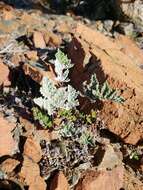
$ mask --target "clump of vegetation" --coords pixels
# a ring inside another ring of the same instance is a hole
[[[63,87],[57,88],[53,83],[53,82],[46,77],[44,77],[42,81],[42,85],[40,89],[41,94],[42,96],[34,99],[35,104],[36,104],[42,109],[46,110],[50,116],[51,115],[54,114],[58,109],[62,109],[69,110],[74,108],[79,105],[78,98],[77,100],[78,94],[78,93],[72,86],[68,85],[67,87]]]
[[[77,98],[78,96],[78,92],[70,85],[64,86],[57,88],[53,82],[49,79],[47,77],[43,77],[42,84],[40,89],[41,97],[37,98],[34,99],[35,104],[36,104],[42,109],[46,110],[49,115],[51,115],[53,114],[60,109],[71,110],[80,104],[79,103]],[[64,83],[65,82],[69,82],[70,80],[69,78],[68,80],[69,69],[73,66],[67,56],[62,51],[58,49],[58,50],[55,57],[56,57],[56,60],[54,61],[55,71],[57,75],[56,79],[60,82]]]
[[[103,100],[110,100],[115,102],[122,103],[124,102],[124,98],[117,94],[117,91],[114,89],[110,88],[109,84],[105,81],[102,85],[100,85],[97,79],[96,74],[93,74],[91,77],[90,83],[88,84],[87,85],[87,81],[83,83],[84,89],[84,94],[93,101],[96,101],[97,99],[105,101]]]
[[[82,121],[82,127],[81,125],[80,118],[77,118],[76,121],[72,122],[73,121],[63,120],[63,121],[58,132],[59,139],[55,141],[48,142],[44,141],[41,144],[43,152],[43,158],[40,163],[41,169],[41,174],[46,178],[50,177],[51,171],[60,170],[62,170],[68,178],[70,184],[75,184],[75,178],[76,178],[78,182],[78,177],[75,177],[75,172],[76,174],[77,170],[79,175],[81,172],[78,168],[82,168],[82,170],[87,169],[86,167],[82,167],[84,164],[89,166],[90,167],[94,161],[94,156],[97,150],[98,146],[96,142],[97,133],[96,132],[96,128],[92,127],[89,123],[88,125]]]
[[[96,110],[92,110],[89,114],[82,113],[76,108],[79,104],[78,98],[79,92],[77,91],[69,84],[70,80],[68,77],[69,73],[69,69],[73,67],[73,66],[67,56],[59,49],[56,54],[56,60],[54,61],[55,71],[57,75],[56,80],[61,83],[58,87],[49,79],[45,77],[43,78],[42,83],[40,90],[41,95],[39,98],[35,98],[34,101],[37,106],[38,107],[33,109],[33,114],[36,120],[38,120],[44,128],[48,128],[52,127],[55,131],[57,129],[58,137],[56,140],[49,142],[44,141],[40,143],[43,151],[43,157],[40,163],[41,169],[41,175],[48,179],[52,171],[58,170],[62,170],[68,178],[71,184],[75,184],[75,181],[73,181],[74,172],[78,170],[80,174],[79,168],[81,165],[86,164],[90,167],[94,161],[94,156],[97,150],[98,146],[97,133],[97,129],[95,124],[97,120]],[[111,100],[120,103],[124,102],[122,96],[117,95],[116,91],[110,88],[107,82],[100,86],[95,74],[91,78],[91,84],[84,83],[84,91],[85,95],[93,100]],[[59,119],[61,123],[55,124],[58,119]]]
[[[96,112],[92,110],[90,115],[88,115],[80,113],[75,109],[79,105],[78,96],[80,93],[74,89],[71,85],[70,85],[66,83],[71,81],[68,77],[69,73],[69,69],[73,67],[73,64],[71,64],[71,61],[59,48],[55,56],[54,67],[55,65],[55,71],[57,75],[56,79],[60,82],[60,87],[58,87],[49,79],[47,77],[43,77],[43,78],[40,90],[41,96],[37,98],[34,99],[34,103],[39,107],[33,109],[33,114],[35,119],[39,121],[39,123],[41,123],[44,128],[48,128],[52,126],[52,122],[50,118],[54,115],[54,119],[55,115],[61,117],[65,116],[67,120],[73,122],[80,118],[81,123],[82,123],[82,119],[86,124],[92,124],[96,119]],[[91,77],[90,83],[88,85],[86,80],[83,84],[84,90],[84,95],[91,99],[91,101],[102,100],[109,100],[114,101],[119,103],[123,103],[124,102],[124,98],[117,94],[116,90],[110,88],[107,82],[105,82],[101,85],[98,81],[95,73]]]
[[[78,121],[76,120],[80,121],[81,125],[83,123],[90,124],[94,123],[96,120],[96,115],[97,117],[96,112],[95,110],[91,110],[91,113],[89,114],[85,114],[81,112],[80,112],[77,110],[67,110],[69,111],[65,110],[59,110],[58,113],[58,117],[63,118],[65,120],[73,122]]]

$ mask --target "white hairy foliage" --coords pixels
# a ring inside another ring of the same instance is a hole
[[[68,85],[67,87],[63,87],[57,88],[56,87],[51,80],[50,81],[47,77],[43,77],[42,84],[40,91],[42,96],[34,99],[35,104],[36,104],[41,108],[47,111],[49,115],[52,115],[56,110],[61,108],[62,109],[70,110],[79,105],[79,103],[77,99],[78,95],[78,93],[72,86]]]
[[[56,60],[54,62],[55,67],[55,71],[57,75],[56,80],[60,82],[68,82],[71,80],[68,77],[69,73],[69,69],[73,67],[73,64],[71,64],[71,60],[69,59],[68,59],[67,55],[65,55],[59,48],[55,56],[56,58]]]

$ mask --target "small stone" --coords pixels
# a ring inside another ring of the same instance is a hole
[[[58,35],[51,32],[49,34],[50,40],[49,38],[49,43],[56,46],[60,46],[62,42],[61,36]]]
[[[59,173],[55,175],[51,182],[50,189],[51,190],[69,190],[69,185],[67,180],[63,173],[60,171]]]
[[[34,51],[29,51],[25,53],[26,57],[31,60],[33,61],[37,61],[39,59],[37,53],[37,51],[32,50]]]
[[[71,29],[70,28],[66,22],[61,22],[60,24],[59,22],[55,29],[59,32],[64,33],[70,33]]]
[[[4,84],[2,85],[7,86],[9,86],[11,84],[9,80],[9,71],[8,67],[4,64],[3,63],[1,59],[0,62],[0,85]]]
[[[14,139],[12,133],[12,129],[13,131],[16,126],[13,124],[9,122],[4,118],[1,115],[0,117],[0,157],[6,155],[12,155],[18,151],[18,144]]]
[[[28,137],[26,141],[24,146],[24,150],[23,154],[32,160],[37,163],[38,162],[39,162],[42,156],[42,153],[41,148],[39,142],[38,142],[32,137]]]
[[[43,34],[41,32],[35,31],[33,34],[33,42],[35,47],[37,48],[41,48],[42,49],[46,48],[46,44],[44,40]]]
[[[13,170],[21,163],[19,161],[11,158],[6,159],[3,163],[2,161],[2,164],[0,165],[0,169],[5,173],[8,174],[12,172],[13,172]]]
[[[105,148],[105,153],[101,162],[98,168],[101,169],[113,169],[113,168],[122,164],[122,157],[119,156],[119,152],[117,153],[111,145],[107,145]],[[121,156],[121,153],[120,154]]]
[[[86,172],[85,173],[84,177],[79,180],[79,182],[75,188],[75,190],[108,190],[106,189],[114,190],[118,190],[122,188],[123,188],[124,168],[120,166],[121,167],[117,167],[110,171],[102,170],[104,171],[98,171],[90,170]]]
[[[36,140],[37,138],[39,142],[42,140],[44,140],[48,142],[52,141],[53,140],[57,140],[59,136],[58,137],[58,133],[59,132],[55,131],[50,132],[46,130],[37,130],[35,133]]]
[[[14,17],[13,11],[9,10],[5,10],[4,9],[3,14],[2,16],[4,20],[12,20]]]

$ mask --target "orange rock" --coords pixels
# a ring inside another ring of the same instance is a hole
[[[56,25],[56,29],[58,32],[65,33],[70,33],[71,31],[71,29],[66,22],[60,22],[62,23],[58,23],[57,27]]]
[[[13,170],[21,163],[19,161],[11,158],[6,159],[3,163],[2,161],[2,164],[0,165],[0,169],[5,173],[8,174],[12,172],[13,172]]]
[[[34,132],[35,132],[36,128],[33,123],[32,123],[27,119],[25,119],[21,117],[19,118],[20,120],[20,124],[21,122],[22,126],[24,126],[25,131],[24,135],[27,137],[31,136]]]
[[[11,59],[11,61],[16,67],[20,66],[20,64],[23,60],[22,61],[22,56],[19,54],[14,54]]]
[[[99,32],[92,29],[82,24],[78,24],[75,31],[74,30],[74,34],[76,34],[82,37],[82,39],[83,39],[90,44],[92,44],[96,45],[101,49],[114,49],[118,50],[121,48],[117,46],[119,45],[117,45],[109,38],[105,36]]]
[[[1,59],[0,62],[0,85],[4,84],[2,85],[7,86],[9,86],[11,84],[9,80],[9,71],[8,67],[4,64],[3,63]]]
[[[46,45],[48,45],[50,40],[50,37],[49,32],[45,32],[44,34],[44,38]]]
[[[26,12],[23,12],[21,16],[20,17],[21,21],[21,25],[23,24],[32,25],[30,24],[35,25],[37,24],[37,18],[32,16],[32,15]]]
[[[24,146],[24,150],[23,154],[25,155],[33,161],[35,162],[39,162],[42,156],[42,153],[41,148],[39,142],[38,142],[32,137],[28,137],[26,141]]]
[[[37,130],[35,133],[36,140],[37,138],[39,142],[42,140],[50,141],[58,139],[58,133],[59,132],[55,131],[50,132],[46,130]]]
[[[85,173],[84,177],[80,180],[75,189],[76,190],[108,190],[106,189],[114,190],[118,190],[122,188],[123,186],[123,176],[124,172],[123,167],[119,166],[121,167],[117,167],[110,171],[98,171],[90,170]]]
[[[40,175],[40,170],[38,164],[34,162],[30,159],[28,157],[24,156],[24,159],[20,174],[19,173],[20,178],[24,179],[25,183],[28,185],[30,190],[34,190],[34,187],[37,190],[46,190],[46,184],[44,180]]]
[[[126,36],[120,35],[119,35],[116,40],[116,43],[119,44],[120,48],[121,46],[121,51],[125,53],[127,55],[132,59],[133,59],[135,64],[138,66],[143,64],[143,53],[141,49],[137,46],[133,40]]]
[[[56,34],[55,34],[52,32],[47,32],[47,36],[48,35],[46,38],[47,42],[55,46],[60,46],[62,42],[62,40],[60,36]],[[49,40],[48,38],[49,35]]]
[[[106,169],[104,170],[108,169],[112,169],[116,167],[117,166],[121,166],[122,164],[122,159],[123,159],[121,155],[121,152],[118,151],[118,153],[116,149],[116,152],[113,147],[111,145],[107,145],[105,148],[105,152],[101,162],[98,167],[98,169]],[[101,159],[100,157],[99,159]]]
[[[35,67],[29,64],[24,64],[23,67],[23,69],[26,75],[28,75],[34,80],[39,83],[42,81],[43,76],[47,77],[52,80],[56,85],[57,83],[57,81],[55,79],[56,76],[53,70],[52,66],[51,66],[47,64],[47,68],[46,66],[45,70],[37,67]]]
[[[17,20],[11,20],[9,24],[8,24],[5,22],[0,22],[0,30],[4,33],[10,33],[10,34],[16,30],[17,30],[19,26],[19,22],[18,24]]]
[[[41,176],[37,176],[39,177],[36,177],[36,179],[34,183],[30,184],[29,189],[30,190],[47,190],[47,186],[45,181],[44,180]]]
[[[41,48],[42,49],[46,48],[46,44],[44,40],[43,35],[41,32],[35,31],[33,34],[33,42],[35,47],[37,48]]]
[[[3,13],[2,17],[3,17],[4,20],[12,20],[14,17],[13,11],[9,10],[8,12],[8,10],[4,10]]]
[[[13,155],[18,149],[18,145],[16,141],[14,140],[11,132],[16,126],[13,124],[9,122],[1,116],[0,117],[0,157],[6,155]]]
[[[7,44],[9,39],[9,36],[7,35],[0,35],[0,49],[2,49],[6,46],[4,45]]]
[[[36,61],[39,59],[37,53],[37,51],[36,51],[32,50],[34,51],[29,51],[25,53],[26,57],[31,60]]]
[[[125,143],[129,144],[133,144],[133,145],[137,144],[140,140],[142,137],[143,139],[143,137],[139,130],[137,129],[135,129],[135,130],[128,134],[129,135],[124,138]]]
[[[50,190],[69,190],[69,187],[68,182],[66,178],[62,172],[58,172],[60,173],[56,174],[54,178],[52,179],[50,187]]]

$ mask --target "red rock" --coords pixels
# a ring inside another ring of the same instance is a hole
[[[26,57],[31,60],[36,61],[39,59],[37,53],[37,51],[36,51],[32,50],[34,51],[29,51],[25,53]]]
[[[25,131],[23,135],[25,135],[27,137],[31,136],[34,132],[35,132],[36,128],[33,123],[32,123],[27,119],[25,119],[21,117],[19,118],[20,120],[20,122],[23,127],[24,127]]]
[[[35,31],[33,34],[33,42],[35,47],[37,48],[41,48],[42,49],[46,48],[46,44],[44,40],[43,34],[41,32]]]
[[[38,176],[37,178],[36,176],[36,179],[34,183],[33,183],[29,186],[29,190],[47,190],[47,186],[46,183],[42,177]]]
[[[50,190],[69,190],[69,187],[68,182],[66,178],[62,172],[58,172],[60,173],[56,174],[54,178],[52,179],[50,187]]]
[[[12,131],[16,126],[13,124],[9,122],[1,116],[0,117],[0,157],[6,155],[13,155],[18,149],[18,144],[14,139],[12,133],[11,133]]]
[[[115,151],[114,149],[111,145],[107,145],[105,148],[105,152],[101,162],[99,166],[98,165],[98,169],[106,169],[104,170],[108,169],[112,169],[116,167],[117,166],[121,166],[122,164],[122,158],[123,160],[121,152],[120,153],[118,149],[118,153],[116,149]]]
[[[123,186],[123,173],[124,175],[123,167],[117,167],[110,171],[97,171],[91,170],[87,171],[83,177],[79,182],[76,187],[75,190],[107,190],[107,188],[111,190],[118,190],[122,188]]]
[[[71,31],[71,29],[68,24],[69,23],[63,22],[59,23],[58,24],[56,27],[56,29],[58,32],[65,33],[70,33]]]
[[[28,137],[26,141],[24,146],[24,150],[23,154],[35,162],[39,162],[42,156],[42,153],[41,148],[39,142],[38,142],[32,137]]]
[[[96,45],[101,49],[112,49],[116,50],[114,49],[118,50],[121,48],[119,47],[109,38],[105,36],[101,33],[90,28],[85,26],[86,25],[80,24],[78,24],[74,33],[75,34],[80,35],[82,38],[83,39],[87,42],[92,45],[92,44]]]
[[[40,170],[38,164],[34,162],[30,159],[28,157],[24,156],[24,159],[20,174],[19,173],[19,177],[22,179],[20,180],[24,179],[24,182],[28,185],[30,190],[34,190],[34,187],[37,190],[46,190],[46,186],[47,186],[44,180],[40,175]]]
[[[11,10],[4,10],[3,13],[2,18],[5,20],[12,20],[14,17],[13,11]]]
[[[20,162],[17,160],[10,158],[7,159],[3,162],[2,163],[0,166],[0,168],[4,173],[8,174],[12,172],[13,172],[14,169],[18,166]]]
[[[3,63],[1,59],[0,62],[0,85],[4,84],[2,85],[7,86],[9,86],[11,84],[9,80],[9,71],[8,67],[4,64]]]
[[[54,72],[52,67],[51,66],[47,64],[47,71],[41,69],[37,67],[35,67],[29,64],[24,64],[23,67],[23,69],[26,75],[28,75],[34,80],[39,83],[41,83],[43,76],[47,77],[52,80],[56,85],[57,83],[56,79],[55,81],[56,76]]]
[[[132,59],[134,60],[134,63],[138,65],[138,66],[142,64],[143,64],[143,54],[141,49],[137,46],[133,40],[126,36],[120,35],[119,35],[116,40],[116,43],[119,44],[120,48],[121,46],[121,51],[125,53],[127,55]]]
[[[62,41],[61,37],[59,36],[61,35],[58,35],[52,32],[48,31],[45,32],[45,37],[44,38],[46,42],[46,44],[51,44],[49,45],[57,46],[57,47],[61,45]]]

